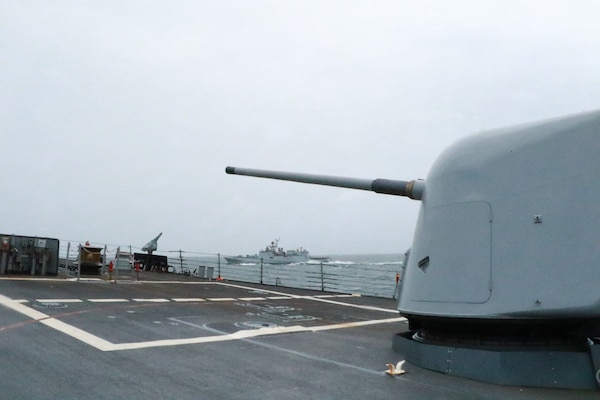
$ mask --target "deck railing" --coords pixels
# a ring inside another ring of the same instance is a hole
[[[378,297],[391,298],[396,296],[399,276],[401,266],[393,263],[387,264],[336,263],[313,261],[306,263],[275,265],[265,263],[249,264],[227,264],[220,254],[179,251],[169,252],[168,262],[169,266],[168,273],[182,274],[201,279],[210,279],[215,280],[219,277],[228,281],[246,282],[277,286],[315,290],[330,293],[338,293],[357,294]],[[105,264],[115,257],[117,247],[113,246],[105,246]],[[69,258],[71,265],[77,257],[72,249]],[[61,254],[62,265],[66,262],[67,253]],[[76,275],[78,270],[72,268],[66,272]],[[118,277],[119,270],[112,272]],[[107,268],[103,268],[103,272],[107,273]],[[77,249],[76,245],[71,247]]]

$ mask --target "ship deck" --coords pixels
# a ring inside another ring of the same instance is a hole
[[[405,363],[405,375],[391,376],[384,373],[387,363],[395,364],[403,358],[392,350],[392,336],[407,329],[406,321],[398,315],[393,299],[343,295],[244,283],[205,281],[183,276],[143,272],[138,282],[134,276],[122,277],[118,284],[95,278],[79,280],[9,276],[0,277],[0,333],[2,353],[0,360],[2,397],[9,399],[178,399],[195,398],[218,399],[437,399],[574,399],[597,398],[597,392],[587,391],[498,386],[433,372]]]

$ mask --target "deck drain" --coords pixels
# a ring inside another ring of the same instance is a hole
[[[250,329],[272,328],[274,328],[278,327],[278,325],[273,323],[258,321],[252,321],[250,322],[236,322],[234,325],[239,328]]]
[[[66,304],[58,302],[39,302],[34,304],[34,307],[41,308],[66,308],[67,306]]]

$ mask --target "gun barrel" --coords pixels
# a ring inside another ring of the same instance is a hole
[[[376,180],[332,176],[280,171],[265,170],[234,167],[229,166],[225,168],[227,174],[250,176],[306,183],[371,191],[378,193],[408,197],[417,200],[421,200],[425,186],[424,181],[419,180],[408,181],[404,181],[384,179],[374,179]]]

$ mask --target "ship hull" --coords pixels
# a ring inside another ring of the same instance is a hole
[[[260,264],[261,262],[265,264],[284,264],[301,263],[309,261],[311,257],[295,256],[289,256],[285,257],[281,256],[266,257],[248,256],[240,256],[236,257],[224,257],[228,264]]]

